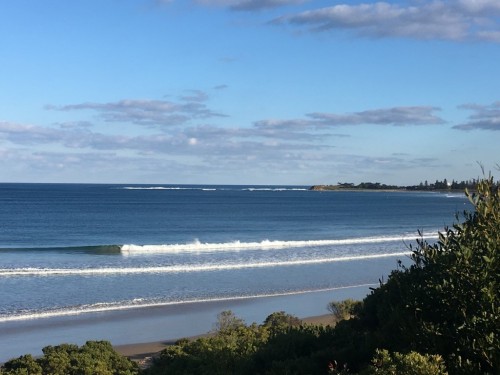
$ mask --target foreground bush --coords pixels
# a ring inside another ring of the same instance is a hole
[[[239,319],[235,319],[231,312],[225,312],[219,315],[219,321],[222,317],[224,322],[239,322],[235,325],[229,325],[217,323],[216,327],[226,327],[222,329],[217,329],[212,336],[204,337],[194,341],[182,340],[162,351],[159,357],[155,359],[153,365],[144,372],[150,375],[171,373],[176,374],[315,374],[326,373],[330,355],[328,349],[331,338],[331,328],[318,327],[309,325],[303,325],[299,319],[283,312],[276,312],[267,317],[262,325],[253,324],[249,326],[243,325]]]
[[[464,221],[455,225],[441,234],[437,243],[431,245],[421,240],[412,255],[414,263],[411,267],[404,267],[392,273],[387,283],[376,290],[364,300],[364,307],[360,315],[360,325],[371,337],[374,346],[395,351],[408,352],[414,350],[422,353],[439,354],[444,358],[449,372],[455,374],[471,374],[498,373],[500,365],[500,195],[497,185],[490,178],[479,182],[475,195],[467,194],[474,207],[474,212],[463,213]]]
[[[43,356],[35,360],[31,355],[26,355],[9,361],[4,364],[0,372],[3,375],[96,375],[133,375],[139,373],[138,366],[133,362],[117,353],[108,341],[90,341],[80,347],[69,344],[64,344],[57,346],[48,346],[43,349]]]
[[[390,353],[386,350],[377,350],[376,354],[372,362],[372,374],[377,375],[396,375],[400,374],[411,375],[446,375],[448,374],[445,368],[444,361],[442,357],[438,355],[423,355],[416,352],[411,352],[407,354],[396,353]]]

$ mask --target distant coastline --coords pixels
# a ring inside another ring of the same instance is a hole
[[[476,179],[458,182],[454,181],[448,182],[445,178],[442,182],[437,180],[433,183],[423,182],[417,185],[406,186],[390,185],[374,182],[363,182],[356,185],[353,183],[339,183],[335,185],[314,185],[309,188],[309,190],[316,191],[374,191],[397,192],[405,191],[450,192],[464,192],[465,190],[474,191],[477,183]]]
[[[404,188],[390,189],[381,189],[359,188],[346,188],[340,187],[337,185],[314,185],[309,188],[310,191],[338,191],[349,192],[347,191],[354,192],[372,191],[379,192],[402,192],[411,191]]]

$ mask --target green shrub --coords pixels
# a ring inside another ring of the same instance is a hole
[[[174,345],[165,348],[155,360],[150,368],[145,370],[145,374],[162,374],[166,373],[179,374],[234,374],[246,373],[246,368],[250,366],[252,356],[261,344],[267,341],[269,334],[265,327],[254,324],[247,326],[230,311],[225,311],[218,315],[216,326],[217,330],[210,336],[191,341],[187,340],[180,340]]]
[[[328,311],[330,311],[334,317],[336,322],[353,318],[358,314],[362,306],[362,301],[356,301],[352,299],[346,299],[342,301],[331,301],[327,306]]]
[[[38,362],[30,355],[24,355],[6,362],[2,367],[0,371],[1,374],[16,375],[42,375],[42,368]]]
[[[217,316],[217,320],[214,327],[215,332],[219,332],[230,331],[239,327],[245,326],[244,321],[236,316],[231,310],[227,310],[220,312]]]
[[[372,362],[372,373],[382,375],[396,375],[400,374],[409,375],[446,375],[448,374],[444,365],[444,361],[442,357],[438,355],[425,355],[415,352],[411,352],[407,354],[403,354],[396,352],[390,353],[386,350],[377,350],[374,358]]]
[[[43,349],[43,356],[35,360],[31,355],[26,355],[9,361],[4,364],[2,368],[2,374],[11,375],[83,375],[130,375],[139,374],[138,366],[133,362],[117,353],[108,341],[89,341],[81,347],[70,344],[64,344],[57,346],[48,346]]]
[[[383,347],[393,351],[414,351],[440,354],[446,361],[449,372],[455,374],[474,374],[495,373],[500,367],[500,197],[498,188],[491,177],[479,182],[475,194],[466,193],[474,208],[474,212],[463,212],[463,221],[441,233],[437,242],[431,245],[420,239],[412,253],[413,265],[392,272],[387,283],[374,290],[364,301],[364,306],[359,315],[362,327],[371,337],[373,347]]]
[[[263,325],[268,329],[271,335],[275,335],[279,333],[285,332],[292,327],[297,327],[301,325],[302,321],[298,318],[292,315],[287,314],[283,311],[275,312],[269,315],[265,320]]]

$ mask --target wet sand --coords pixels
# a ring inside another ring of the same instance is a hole
[[[117,347],[120,352],[128,356],[140,358],[156,353],[168,344],[185,337],[194,337],[211,331],[217,318],[217,314],[225,310],[230,310],[248,324],[254,323],[261,324],[270,313],[281,311],[300,317],[314,317],[312,321],[325,318],[328,301],[350,298],[361,300],[369,291],[369,286],[360,286],[299,294],[239,300],[204,302],[142,308],[91,314],[0,323],[0,363],[24,354],[41,355],[42,348],[49,345],[58,345],[62,343],[70,343],[81,345],[90,340],[107,340]],[[310,322],[309,318],[304,321]]]

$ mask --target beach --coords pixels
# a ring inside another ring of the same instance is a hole
[[[369,286],[350,288],[263,298],[253,298],[237,300],[204,302],[123,310],[110,312],[2,323],[0,336],[3,342],[8,342],[1,351],[0,363],[24,354],[40,355],[43,347],[50,345],[58,345],[62,343],[71,343],[81,345],[89,340],[108,340],[117,348],[118,352],[134,359],[140,359],[152,355],[180,338],[193,337],[209,333],[213,328],[218,313],[225,310],[231,310],[248,324],[254,323],[261,324],[267,316],[274,312],[283,311],[301,318],[308,323],[326,323],[329,317],[326,304],[333,300],[342,300],[347,298],[362,299],[369,291]]]

